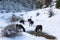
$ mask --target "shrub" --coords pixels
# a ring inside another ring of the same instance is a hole
[[[9,25],[5,27],[2,31],[2,35],[6,37],[10,37],[15,36],[17,32],[16,33],[16,28],[14,24],[13,25]]]
[[[36,16],[39,16],[39,13],[37,13]]]
[[[21,34],[21,27],[19,28],[20,27],[15,25],[17,24],[9,24],[11,25],[7,25],[3,30],[2,28],[2,36],[9,37],[14,37],[18,35],[19,34]]]
[[[54,14],[52,10],[50,8],[49,13],[49,17],[52,17]]]
[[[13,13],[11,17],[9,17],[9,22],[13,22],[13,23],[20,20],[20,17],[19,17],[14,14]]]

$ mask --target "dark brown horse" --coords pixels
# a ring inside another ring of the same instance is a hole
[[[30,27],[30,25],[33,26],[31,25],[35,22],[31,20],[33,19],[28,19],[29,25]]]

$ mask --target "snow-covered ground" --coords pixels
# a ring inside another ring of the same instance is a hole
[[[59,28],[60,24],[60,18],[59,20],[60,16],[60,10],[55,8],[56,9],[52,8],[52,9],[54,12],[54,17],[53,15],[50,19],[48,16],[50,16],[47,14],[49,14],[48,10],[50,9],[48,8],[44,8],[46,9],[39,9],[34,11],[30,11],[26,13],[27,12],[18,13],[14,13],[15,14],[18,16],[20,16],[20,14],[25,14],[23,16],[26,21],[24,25],[23,26],[25,27],[26,31],[33,31],[35,29],[36,25],[41,24],[43,27],[43,32],[45,32],[56,37],[58,39],[56,40],[60,40],[60,26]],[[13,38],[0,37],[0,40],[49,40],[43,37],[37,37],[24,32],[22,32],[22,34]],[[2,27],[2,28],[8,25],[9,23],[7,21],[7,17],[10,17],[13,13],[4,13],[5,14],[0,14],[0,27]],[[30,27],[27,21],[28,18],[32,18],[32,19],[34,22],[35,23],[31,26]],[[38,16],[35,15],[38,13],[40,13],[40,15]]]
[[[31,35],[27,33],[24,33],[23,31],[23,33],[18,36],[17,36],[13,38],[1,37],[0,36],[0,40],[47,40],[43,37],[36,37]]]

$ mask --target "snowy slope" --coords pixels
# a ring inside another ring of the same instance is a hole
[[[31,35],[27,33],[25,33],[23,32],[22,34],[13,38],[1,37],[0,36],[0,40],[47,40],[45,38],[41,37],[36,37]]]
[[[57,40],[60,40],[60,27],[59,26],[60,26],[60,19],[59,18],[60,17],[60,10],[59,9],[53,9],[54,12],[54,16],[51,17],[51,18],[48,18],[48,11],[47,11],[48,9],[42,9],[43,10],[31,11],[32,12],[27,14],[29,16],[34,16],[32,18],[34,20],[34,25],[32,25],[36,27],[36,25],[41,24],[43,26],[43,31],[48,33],[48,34],[56,36]],[[38,17],[36,17],[36,13],[38,13],[39,11],[40,15]],[[31,13],[33,13],[31,14]],[[33,28],[33,27],[32,27]]]
[[[59,28],[60,24],[60,18],[59,20],[60,14],[60,10],[58,9],[54,9],[53,7],[54,14],[55,15],[50,18],[48,18],[49,14],[48,16],[49,12],[48,11],[49,9],[50,8],[46,8],[44,9],[40,9],[33,11],[31,11],[27,12],[27,15],[26,12],[23,12],[21,13],[24,14],[23,16],[26,21],[24,26],[23,24],[24,28],[25,26],[26,31],[34,31],[34,30],[36,26],[36,25],[41,24],[43,27],[43,32],[45,32],[51,35],[52,35],[56,36],[57,40],[60,40],[60,26]],[[12,38],[0,37],[1,40],[19,40],[17,39],[24,40],[48,40],[43,37],[36,37],[27,33],[21,33],[23,34],[14,38]],[[13,14],[15,14],[13,13],[9,13],[7,14],[0,14],[1,15],[0,18],[0,27],[4,27],[8,25],[6,24],[10,24],[6,22],[8,21],[6,20],[8,16],[9,17]],[[32,18],[32,19],[34,22],[35,23],[31,26],[30,27],[27,21],[28,18]],[[20,13],[15,13],[17,16],[20,16]],[[35,15],[38,13],[40,13],[40,15],[38,16]],[[3,26],[3,24],[4,24],[4,25]]]

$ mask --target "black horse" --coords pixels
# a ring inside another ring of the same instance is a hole
[[[24,24],[24,20],[20,20],[20,23]]]
[[[33,19],[28,19],[28,22],[32,20]]]
[[[16,24],[16,28],[19,29],[23,29],[23,32],[25,32],[25,28],[20,24]]]
[[[37,32],[42,31],[42,25],[37,25],[35,31]]]

